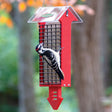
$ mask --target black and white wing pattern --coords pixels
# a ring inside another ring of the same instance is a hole
[[[57,69],[58,65],[55,55],[49,50],[48,50],[43,53],[43,57],[45,60],[49,65],[50,66],[54,69]]]
[[[50,66],[54,69],[61,79],[64,79],[64,76],[62,71],[60,67],[60,58],[59,53],[54,51],[50,49],[51,50],[45,50],[44,54],[43,52],[43,57],[48,64]]]

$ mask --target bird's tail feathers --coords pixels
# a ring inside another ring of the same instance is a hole
[[[57,70],[56,71],[58,75],[59,75],[60,79],[64,80],[64,74],[60,68]]]

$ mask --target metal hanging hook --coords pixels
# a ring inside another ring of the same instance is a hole
[[[66,6],[68,6],[68,0],[66,0]],[[68,17],[68,9],[66,12],[66,16]]]
[[[68,0],[65,0],[65,4],[67,7],[68,3]]]
[[[43,0],[42,6],[45,6],[45,0]]]

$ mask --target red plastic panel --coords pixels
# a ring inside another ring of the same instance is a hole
[[[66,87],[70,87],[71,85],[71,25],[72,21],[78,21],[78,19],[71,13],[69,9],[67,11],[69,12],[65,12],[61,18],[60,17],[60,22],[62,27],[61,28],[61,46],[63,49],[62,48],[61,60],[61,64],[62,72],[63,70],[65,77],[63,81],[62,79],[62,86]]]
[[[57,110],[59,107],[63,99],[61,95],[61,86],[53,86],[53,85],[49,87],[49,97],[47,99],[54,110]]]

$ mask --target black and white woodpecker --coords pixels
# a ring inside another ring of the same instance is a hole
[[[45,48],[43,47],[43,43],[41,43],[36,46],[36,50],[38,53],[39,54],[42,56],[43,56],[44,59],[48,64],[51,68],[54,68],[52,69],[56,71],[55,72],[59,75],[60,79],[64,79],[64,75],[60,67],[60,57],[59,53],[60,51],[57,52],[49,48]]]

